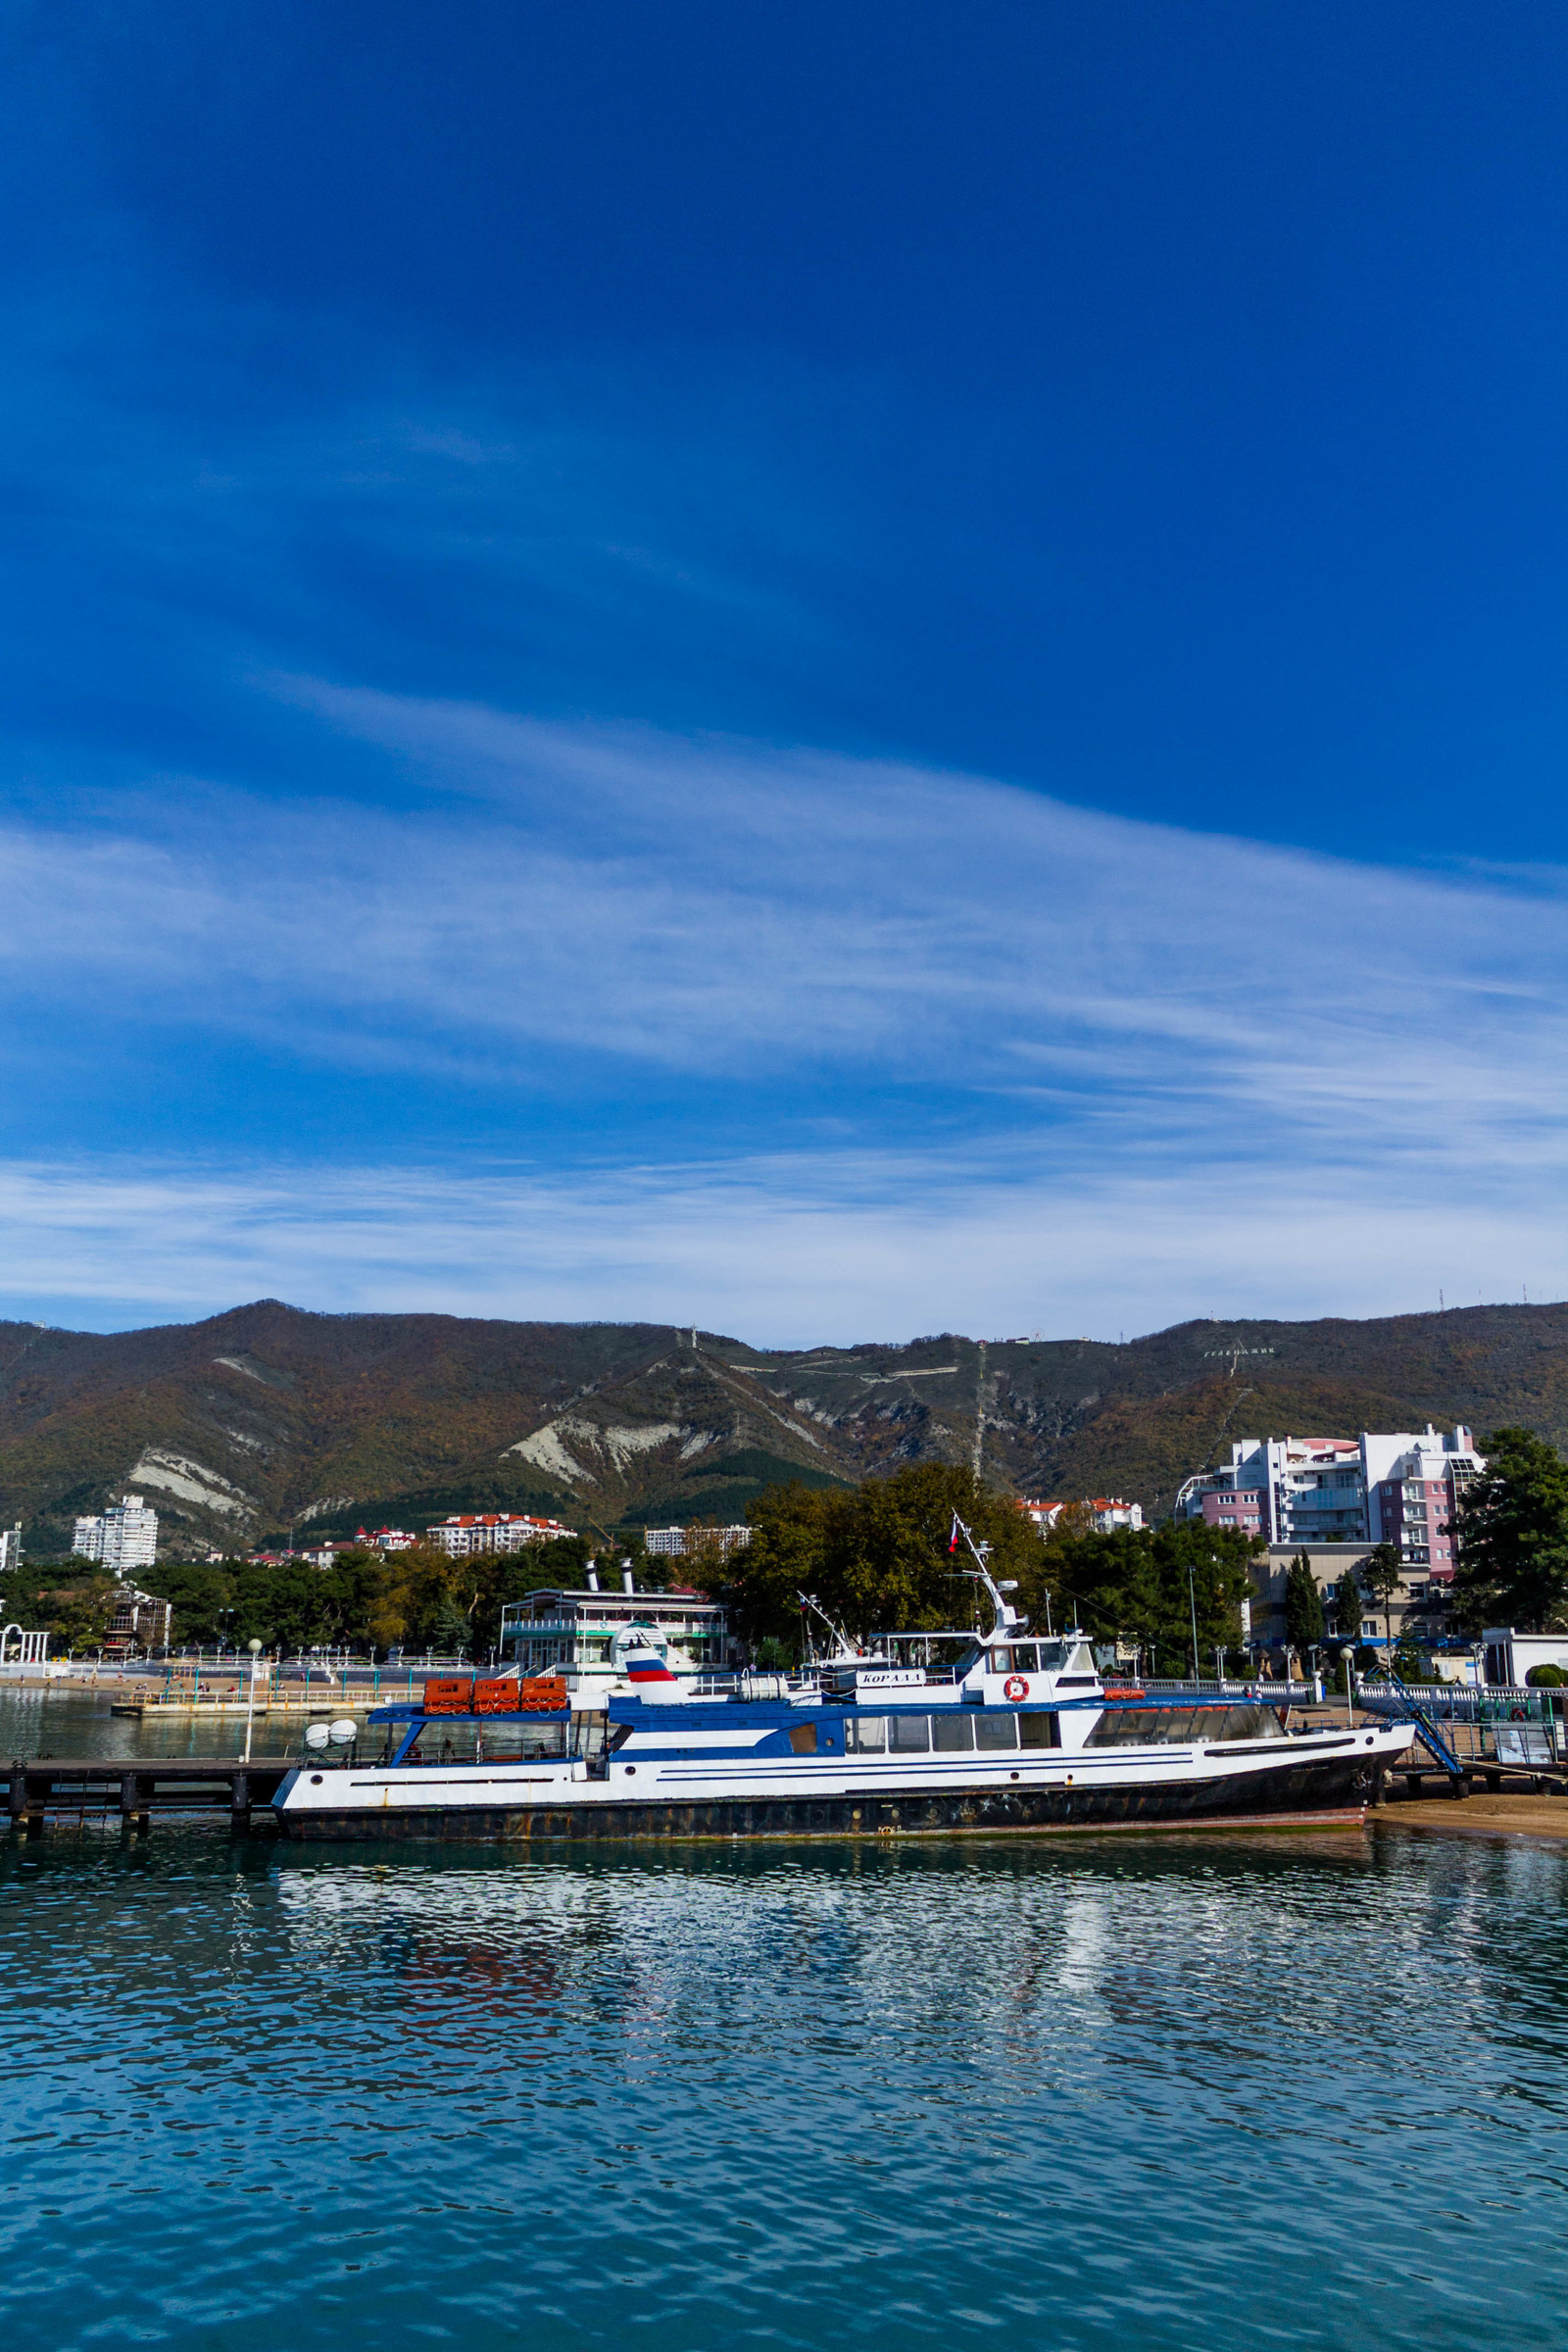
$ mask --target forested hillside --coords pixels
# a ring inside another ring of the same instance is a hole
[[[593,1533],[628,1523],[737,1517],[761,1489],[793,1476],[821,1487],[855,1483],[914,1460],[969,1462],[980,1423],[985,1475],[999,1490],[1063,1495],[1114,1492],[1164,1513],[1181,1482],[1240,1437],[1511,1422],[1568,1441],[1568,1305],[1481,1307],[1370,1321],[1194,1322],[1125,1343],[935,1336],[903,1344],[773,1352],[722,1335],[649,1325],[521,1323],[426,1315],[318,1315],[264,1300],[198,1323],[105,1335],[0,1324],[0,1517],[23,1521],[28,1552],[41,1558],[69,1550],[72,1519],[130,1487],[159,1509],[163,1549],[240,1548],[269,1538],[349,1532],[362,1520],[412,1525],[461,1507],[539,1509]]]

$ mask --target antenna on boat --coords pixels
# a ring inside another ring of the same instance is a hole
[[[808,1615],[814,1615],[833,1638],[834,1649],[830,1654],[839,1659],[855,1658],[861,1654],[843,1628],[832,1620],[822,1608],[815,1595],[798,1590],[808,1655],[815,1663],[814,1645],[811,1642]]]
[[[980,1584],[992,1602],[995,1618],[991,1639],[1002,1638],[1023,1631],[1027,1619],[1004,1599],[1004,1594],[1017,1590],[1016,1580],[994,1580],[987,1564],[992,1545],[988,1543],[976,1544],[970,1529],[955,1510],[949,1547],[950,1554],[957,1550],[961,1540],[976,1563],[974,1568],[957,1572]]]

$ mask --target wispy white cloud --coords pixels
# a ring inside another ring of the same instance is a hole
[[[1407,872],[1110,818],[993,781],[749,744],[539,724],[493,710],[293,684],[321,726],[401,763],[403,813],[325,800],[280,807],[193,786],[167,787],[115,828],[12,824],[0,843],[8,882],[0,984],[66,1034],[74,1020],[262,1040],[271,1052],[346,1066],[459,1073],[497,1107],[444,1170],[343,1169],[294,1170],[12,1169],[0,1190],[22,1298],[185,1312],[270,1290],[315,1304],[688,1319],[794,1340],[935,1327],[1115,1329],[1204,1311],[1366,1312],[1433,1298],[1563,1289],[1564,909],[1550,892]],[[696,1139],[683,1165],[657,1114],[616,1148],[559,1145],[552,1175],[487,1173],[471,1143],[514,1154],[507,1093],[568,1060],[585,1094],[640,1076]],[[886,1124],[889,1090],[970,1136],[968,1156],[909,1155]],[[808,1158],[786,1113],[804,1089],[832,1135]],[[783,1107],[731,1121],[733,1088]]]
[[[325,1184],[313,1169],[225,1170],[94,1164],[11,1166],[0,1173],[0,1247],[14,1273],[8,1311],[63,1321],[194,1315],[269,1294],[317,1308],[687,1322],[775,1346],[900,1337],[941,1327],[1005,1337],[1032,1330],[1109,1337],[1203,1314],[1365,1315],[1512,1297],[1568,1293],[1568,1250],[1562,1222],[1523,1186],[1488,1200],[1456,1200],[1416,1160],[1374,1196],[1348,1167],[1308,1185],[1289,1170],[1194,1170],[1059,1182],[1014,1163],[989,1178],[942,1158],[842,1160],[738,1160],[725,1165],[635,1168],[566,1181],[535,1173],[339,1167]]]
[[[1303,1133],[1355,1118],[1373,1144],[1419,1119],[1423,1138],[1510,1152],[1558,1119],[1567,1042],[1561,900],[1111,818],[988,780],[744,745],[536,724],[494,711],[300,687],[329,726],[374,742],[430,787],[415,808],[397,815],[328,803],[284,807],[173,788],[116,835],[13,825],[2,842],[12,911],[0,953],[20,976],[37,972],[69,908],[72,956],[54,983],[154,1017],[296,1034],[304,1011],[318,1051],[468,1060],[515,1072],[543,1046],[712,1078],[836,1068],[962,1092],[1042,1084],[1155,1133],[1167,1119],[1264,1117]]]

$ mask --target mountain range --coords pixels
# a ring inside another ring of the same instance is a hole
[[[452,1509],[544,1511],[587,1532],[672,1520],[737,1518],[760,1489],[782,1478],[851,1484],[920,1459],[980,1460],[997,1486],[1054,1498],[1118,1493],[1156,1516],[1169,1510],[1183,1479],[1223,1456],[1233,1438],[1527,1423],[1561,1445],[1568,1437],[1568,1305],[1487,1306],[1371,1320],[1191,1322],[1122,1344],[1024,1337],[987,1342],[947,1334],[897,1344],[775,1351],[712,1333],[643,1324],[525,1323],[418,1314],[317,1314],[266,1299],[200,1322],[104,1335],[0,1323],[0,1512],[34,1557],[69,1552],[73,1520],[130,1489],[159,1510],[163,1551],[351,1532],[361,1522],[417,1526]]]

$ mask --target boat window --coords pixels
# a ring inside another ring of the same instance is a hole
[[[974,1718],[975,1744],[981,1750],[1011,1750],[1017,1747],[1017,1717],[1010,1713],[980,1712]]]
[[[1173,1707],[1154,1710],[1150,1736],[1153,1740],[1163,1743],[1180,1743],[1189,1740],[1194,1733],[1195,1712],[1192,1708]],[[1201,1724],[1204,1711],[1199,1710],[1198,1721]]]
[[[1088,1737],[1086,1745],[1099,1747],[1125,1744],[1145,1744],[1156,1739],[1156,1717],[1153,1710],[1135,1708],[1109,1708],[1100,1717]]]
[[[569,1721],[564,1718],[555,1722],[487,1723],[480,1739],[484,1760],[518,1761],[564,1756],[568,1750]]]
[[[425,1723],[404,1760],[407,1765],[473,1763],[480,1726],[475,1720],[451,1719]]]
[[[927,1752],[930,1746],[929,1720],[926,1716],[895,1715],[889,1719],[891,1733],[890,1745],[893,1751],[906,1753]]]
[[[795,1753],[803,1755],[815,1754],[817,1745],[817,1728],[815,1723],[793,1726],[789,1731],[789,1743]]]
[[[1092,1744],[1145,1743],[1163,1744],[1182,1744],[1195,1740],[1209,1740],[1242,1734],[1227,1735],[1222,1728],[1232,1712],[1256,1713],[1252,1710],[1232,1710],[1219,1706],[1193,1708],[1180,1707],[1146,1710],[1119,1710],[1102,1718],[1091,1740]],[[1110,1728],[1119,1723],[1121,1730]]]
[[[1258,1705],[1243,1704],[1215,1711],[1213,1723],[1202,1726],[1203,1737],[1210,1740],[1263,1740],[1286,1737],[1273,1710]]]
[[[1008,1648],[998,1646],[991,1650],[989,1659],[990,1669],[995,1674],[1005,1674],[1010,1671],[1010,1658]]]
[[[424,1724],[404,1762],[425,1765],[506,1763],[565,1756],[567,1749],[569,1725],[564,1717],[555,1720],[512,1721],[494,1718],[443,1719]]]
[[[974,1743],[972,1718],[957,1709],[954,1709],[951,1713],[934,1715],[931,1720],[934,1737],[934,1747],[939,1752],[972,1751]]]
[[[1035,1643],[1012,1644],[1010,1651],[1010,1666],[1013,1673],[1032,1674],[1038,1671],[1038,1647]]]
[[[1037,1644],[1039,1656],[1039,1671],[1050,1672],[1060,1670],[1066,1663],[1067,1645],[1060,1642],[1044,1642]]]
[[[863,1715],[858,1717],[846,1717],[846,1752],[879,1753],[885,1751],[887,1744],[887,1717]]]
[[[1054,1748],[1060,1745],[1059,1719],[1054,1712],[1032,1711],[1021,1714],[1018,1718],[1020,1744],[1026,1748]]]
[[[485,1721],[477,1727],[473,1758],[474,1762],[515,1762],[527,1757],[565,1753],[565,1726],[528,1724],[491,1720]]]

